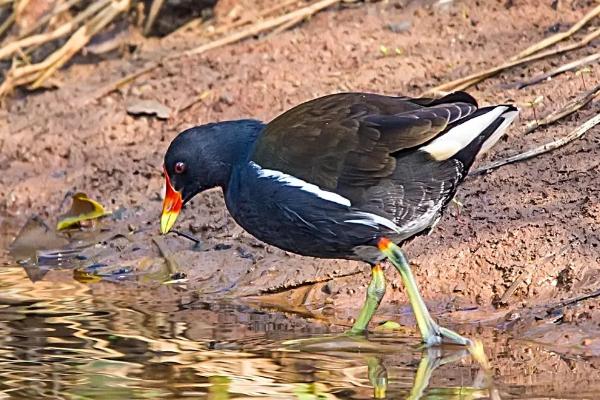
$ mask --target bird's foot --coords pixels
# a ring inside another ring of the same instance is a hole
[[[465,337],[449,329],[440,326],[433,322],[432,323],[427,334],[423,336],[423,346],[427,348],[442,345],[444,342],[452,344],[470,347],[474,344],[470,339]]]

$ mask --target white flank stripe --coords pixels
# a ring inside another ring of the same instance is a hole
[[[485,141],[481,149],[478,154],[479,155],[483,154],[489,150],[503,135],[505,131],[517,116],[519,113],[518,109],[515,111],[510,111],[505,113],[501,116],[504,120],[494,133]]]
[[[296,187],[303,191],[311,193],[322,199],[350,207],[352,203],[346,198],[333,192],[322,190],[319,186],[312,184],[288,174],[276,170],[264,169],[257,164],[251,161],[250,164],[257,170],[259,177],[274,179],[291,187]]]
[[[362,218],[346,220],[343,222],[365,225],[377,228],[380,226],[384,226],[396,232],[400,233],[400,229],[395,223],[388,219],[378,215],[366,212],[358,211],[352,214]]]
[[[428,153],[436,160],[445,160],[451,157],[467,146],[503,113],[507,110],[507,106],[499,106],[480,116],[471,119],[451,129],[440,137],[434,140],[429,144],[419,149]]]

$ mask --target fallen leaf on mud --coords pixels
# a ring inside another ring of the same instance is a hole
[[[37,255],[38,251],[63,248],[69,243],[66,239],[59,236],[52,230],[37,216],[32,216],[26,223],[20,231],[15,239],[9,248],[11,256],[18,260],[25,261],[32,261],[37,264]]]
[[[102,281],[102,277],[98,275],[92,274],[80,269],[76,269],[74,270],[73,271],[73,278],[77,281],[81,283],[89,284],[90,283],[96,283]]]
[[[157,118],[162,119],[167,119],[170,117],[171,111],[168,107],[155,100],[151,100],[135,99],[128,102],[127,107],[127,113],[134,115],[156,115]]]
[[[87,195],[83,193],[76,193],[73,197],[71,209],[59,219],[57,226],[57,230],[62,230],[73,226],[77,224],[80,224],[84,221],[91,221],[110,214],[110,212],[107,212],[101,204],[87,197]]]

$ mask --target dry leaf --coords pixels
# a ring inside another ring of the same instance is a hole
[[[87,197],[87,195],[83,193],[78,193],[73,196],[73,202],[70,210],[60,218],[57,226],[57,230],[62,230],[73,226],[77,224],[80,224],[85,221],[91,221],[110,214],[110,212],[107,212],[101,204]]]
[[[127,103],[127,113],[134,115],[156,115],[157,118],[162,119],[168,119],[172,111],[166,106],[155,100],[147,100],[137,99]]]

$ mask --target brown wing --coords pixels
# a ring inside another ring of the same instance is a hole
[[[258,141],[251,159],[263,168],[277,170],[317,185],[326,190],[351,194],[349,188],[355,185],[364,187],[375,184],[383,178],[391,176],[396,168],[396,158],[391,154],[421,145],[442,132],[449,124],[474,112],[477,108],[475,100],[465,93],[457,92],[440,99],[414,99],[403,97],[391,97],[373,94],[353,93],[341,93],[318,98],[299,105],[280,115],[267,125]]]

